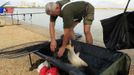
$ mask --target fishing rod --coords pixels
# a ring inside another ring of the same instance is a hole
[[[19,15],[22,15],[23,17],[24,22],[26,19],[25,20],[26,15],[30,15],[30,19],[29,19],[31,23],[32,26],[32,16],[35,14],[44,14],[46,12],[40,12],[28,13],[20,13],[16,12],[18,13],[0,13],[0,16],[11,16],[12,22],[13,25],[14,23],[13,19],[15,19],[12,17],[17,16],[17,25],[21,25],[19,24],[20,20],[19,19]]]
[[[4,7],[5,5],[9,4],[9,1],[7,2],[0,6],[0,7]]]
[[[34,13],[1,13],[0,16],[5,16],[18,15],[23,15],[26,14],[24,15],[36,14],[44,14],[46,12],[36,12]]]

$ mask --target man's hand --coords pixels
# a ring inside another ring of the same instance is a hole
[[[55,40],[52,40],[50,46],[52,52],[54,52],[56,47],[57,47],[57,44]]]
[[[65,48],[68,42],[71,38],[73,29],[71,28],[64,28],[64,35],[62,43],[62,45],[59,49],[58,53],[58,57],[64,56],[63,55],[65,51]]]
[[[60,47],[58,52],[58,56],[59,58],[62,57],[65,51],[65,48],[64,47]]]

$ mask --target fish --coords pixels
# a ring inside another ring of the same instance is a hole
[[[71,45],[71,41],[69,41],[69,43],[66,47],[68,51],[67,56],[70,63],[74,66],[79,68],[82,67],[87,67],[88,65],[86,62],[79,57],[80,53],[80,52],[75,53],[74,48],[75,47]]]

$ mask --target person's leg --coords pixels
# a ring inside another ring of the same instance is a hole
[[[86,42],[86,43],[91,44],[93,44],[93,40],[91,32],[91,25],[84,25],[84,31]]]
[[[79,22],[74,22],[74,24],[72,28],[72,39],[75,39],[75,34],[74,29]]]
[[[93,40],[91,32],[92,21],[94,20],[94,7],[90,4],[88,4],[86,8],[86,13],[84,17],[84,22],[83,20],[84,24],[84,31],[86,42],[89,44],[93,44]]]

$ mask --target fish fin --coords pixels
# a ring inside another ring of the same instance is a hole
[[[80,53],[81,52],[77,52],[76,54],[79,58]]]

